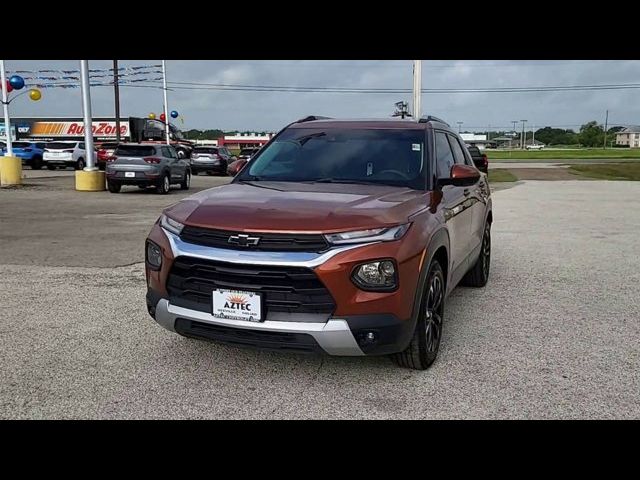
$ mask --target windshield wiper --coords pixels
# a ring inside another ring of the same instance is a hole
[[[318,132],[310,134],[291,140],[301,145],[302,146],[303,145],[308,141],[313,138],[317,138],[319,137],[326,136],[326,132]]]

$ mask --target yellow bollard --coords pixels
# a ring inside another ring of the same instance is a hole
[[[0,186],[22,185],[22,160],[17,157],[2,156],[0,159]]]
[[[95,171],[90,171],[80,170],[75,172],[75,176],[76,190],[79,191],[90,191],[88,192],[103,191],[106,189],[105,184],[105,172],[97,170]]]

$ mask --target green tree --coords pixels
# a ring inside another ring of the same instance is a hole
[[[591,121],[581,126],[579,135],[578,136],[579,142],[582,146],[589,147],[599,147],[603,145],[604,139],[604,128],[595,121]]]

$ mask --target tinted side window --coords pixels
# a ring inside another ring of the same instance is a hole
[[[436,166],[436,172],[437,178],[450,178],[450,172],[451,168],[454,164],[454,158],[446,134],[441,132],[435,132]]]
[[[83,143],[79,143],[79,148],[84,150],[85,148],[85,144]]]
[[[465,157],[462,149],[459,143],[455,137],[449,134],[448,136],[454,156],[454,160],[456,164],[465,164]]]
[[[161,152],[162,156],[168,158],[172,158],[169,148],[165,147],[161,147]]]

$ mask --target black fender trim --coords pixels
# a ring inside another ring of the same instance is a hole
[[[423,258],[419,278],[416,287],[416,293],[413,306],[411,319],[409,321],[411,325],[410,330],[411,334],[405,344],[401,345],[400,351],[406,349],[411,340],[416,327],[417,322],[420,311],[421,302],[429,266],[433,258],[435,252],[441,247],[445,247],[449,260],[449,238],[447,230],[443,225],[432,235],[426,248],[426,254]],[[448,274],[450,270],[450,265],[446,265]],[[448,287],[449,281],[448,277],[445,281]]]

